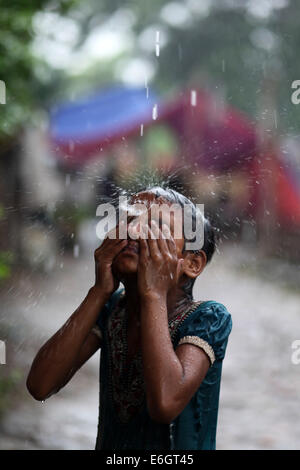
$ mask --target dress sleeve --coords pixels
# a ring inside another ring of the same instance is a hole
[[[232,323],[231,316],[224,305],[213,301],[209,301],[201,304],[186,320],[180,330],[178,345],[186,343],[194,344],[204,350],[210,360],[211,366],[217,360],[221,360],[224,358],[229,335],[232,328]]]
[[[95,334],[101,339],[102,339],[107,319],[109,315],[114,308],[120,298],[123,294],[125,290],[121,288],[112,294],[112,295],[109,300],[104,306],[100,312],[97,319],[95,324],[91,331]]]

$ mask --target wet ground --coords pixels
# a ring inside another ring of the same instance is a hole
[[[246,248],[227,246],[213,261],[197,282],[195,290],[195,299],[215,299],[225,304],[232,314],[233,326],[223,367],[223,377],[221,389],[217,444],[218,449],[300,449],[300,365],[294,365],[291,360],[293,340],[300,339],[300,291],[286,288],[288,270],[282,271],[279,264],[269,264],[270,275],[261,276],[256,269],[258,259]],[[0,449],[94,449],[98,412],[98,380],[99,352],[85,365],[65,388],[42,404],[34,400],[26,391],[25,380],[32,360],[39,347],[64,323],[83,299],[93,280],[93,257],[82,256],[78,259],[64,258],[54,273],[46,277],[35,274],[19,277],[14,286],[1,300],[1,314],[13,333],[15,346],[11,352],[8,344],[7,362],[23,371],[23,378],[19,383],[19,390],[10,407],[0,422]],[[1,364],[0,372],[7,366]]]

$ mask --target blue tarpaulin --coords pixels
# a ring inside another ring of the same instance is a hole
[[[64,157],[68,156],[72,161],[81,160],[85,157],[100,150],[100,148],[134,132],[137,132],[141,125],[145,125],[153,120],[153,107],[159,103],[157,97],[146,88],[115,86],[100,91],[82,99],[57,106],[50,114],[50,133],[58,154]]]

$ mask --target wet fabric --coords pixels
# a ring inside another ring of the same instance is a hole
[[[232,327],[231,316],[223,304],[213,301],[206,301],[194,304],[193,309],[188,310],[169,322],[169,331],[175,350],[181,338],[196,337],[207,343],[213,350],[215,359],[211,364],[206,376],[197,391],[183,411],[171,424],[157,423],[150,418],[147,410],[143,378],[141,351],[132,358],[130,364],[126,363],[127,346],[126,339],[127,320],[124,302],[124,291],[117,291],[99,314],[97,324],[103,335],[100,364],[100,387],[98,431],[96,445],[96,449],[115,450],[187,450],[202,449],[212,450],[216,448],[216,435],[222,365],[230,332]]]

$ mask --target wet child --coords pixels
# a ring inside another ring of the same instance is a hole
[[[164,215],[170,205],[175,204],[183,209],[188,204],[192,217],[196,218],[196,208],[193,202],[174,190],[152,187],[132,196],[131,204],[145,204],[149,222],[142,226],[139,237],[120,238],[120,230],[114,239],[107,237],[95,252],[96,277],[95,282],[82,303],[63,326],[45,344],[34,359],[27,381],[27,388],[36,400],[44,400],[57,392],[68,383],[74,373],[101,347],[99,418],[96,449],[117,450],[129,449],[172,450],[215,449],[220,386],[222,365],[232,324],[230,315],[223,305],[215,301],[194,301],[192,293],[194,283],[212,257],[215,249],[214,230],[205,218],[204,225],[204,242],[201,249],[186,250],[187,242],[184,236],[174,236],[179,225],[184,223],[175,210],[167,224]],[[159,218],[153,216],[151,210],[154,204],[161,207]],[[134,215],[128,218],[128,225],[135,219]]]

